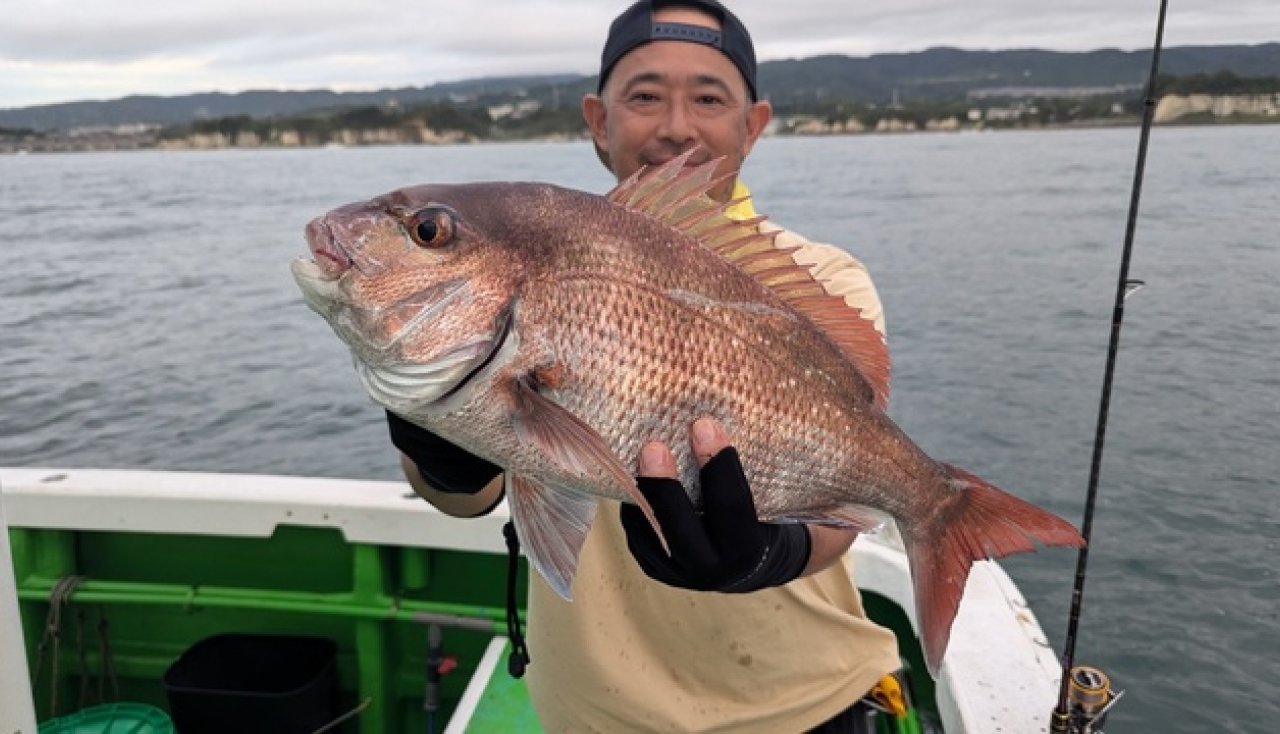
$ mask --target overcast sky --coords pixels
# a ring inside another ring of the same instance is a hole
[[[594,73],[607,25],[628,0],[109,0],[0,0],[0,108],[140,94],[170,95],[204,91],[324,88],[348,90],[421,85],[483,76],[534,73]],[[727,0],[754,35],[760,60],[838,53],[857,56],[947,45],[970,49],[1041,48],[1057,50],[1132,49],[1152,45],[1158,0],[968,0]],[[1171,0],[1165,45],[1197,45],[1280,41],[1280,0]]]

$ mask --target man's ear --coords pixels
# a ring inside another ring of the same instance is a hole
[[[747,143],[744,157],[752,148],[772,118],[772,107],[768,100],[753,102],[747,111]]]
[[[598,94],[585,94],[582,101],[582,110],[583,118],[590,130],[597,155],[606,168],[612,170],[607,152],[606,113],[604,101]]]

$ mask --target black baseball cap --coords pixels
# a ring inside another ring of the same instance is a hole
[[[753,44],[748,31],[736,16],[716,0],[639,0],[617,17],[611,25],[602,55],[598,86],[600,92],[613,68],[622,57],[638,46],[656,40],[673,40],[703,44],[717,49],[730,59],[742,74],[753,102],[757,100],[756,75],[757,66]],[[658,9],[669,6],[690,8],[701,11],[720,20],[720,30],[698,25],[679,23],[661,23],[653,21],[653,12]]]

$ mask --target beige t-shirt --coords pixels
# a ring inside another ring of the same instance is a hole
[[[778,587],[747,594],[695,592],[667,586],[646,576],[629,553],[616,502],[601,501],[591,530],[581,552],[571,603],[563,600],[536,574],[530,574],[527,686],[542,724],[548,732],[801,732],[826,721],[859,699],[884,675],[900,667],[894,634],[867,619],[852,579],[852,562],[849,556],[825,570]],[[801,246],[794,259],[811,267],[830,293],[841,295],[883,331],[881,304],[865,267],[836,247],[812,243],[784,229],[777,238],[778,247]],[[778,229],[766,222],[761,230]]]

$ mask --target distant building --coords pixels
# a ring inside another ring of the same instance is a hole
[[[509,117],[514,120],[521,119],[541,109],[542,105],[538,100],[527,99],[516,103],[507,103],[488,107],[487,112],[490,120],[495,121]]]
[[[1124,85],[1098,86],[1007,86],[972,89],[967,94],[968,99],[1008,98],[1078,98],[1125,94],[1141,89],[1140,84],[1128,84]]]

